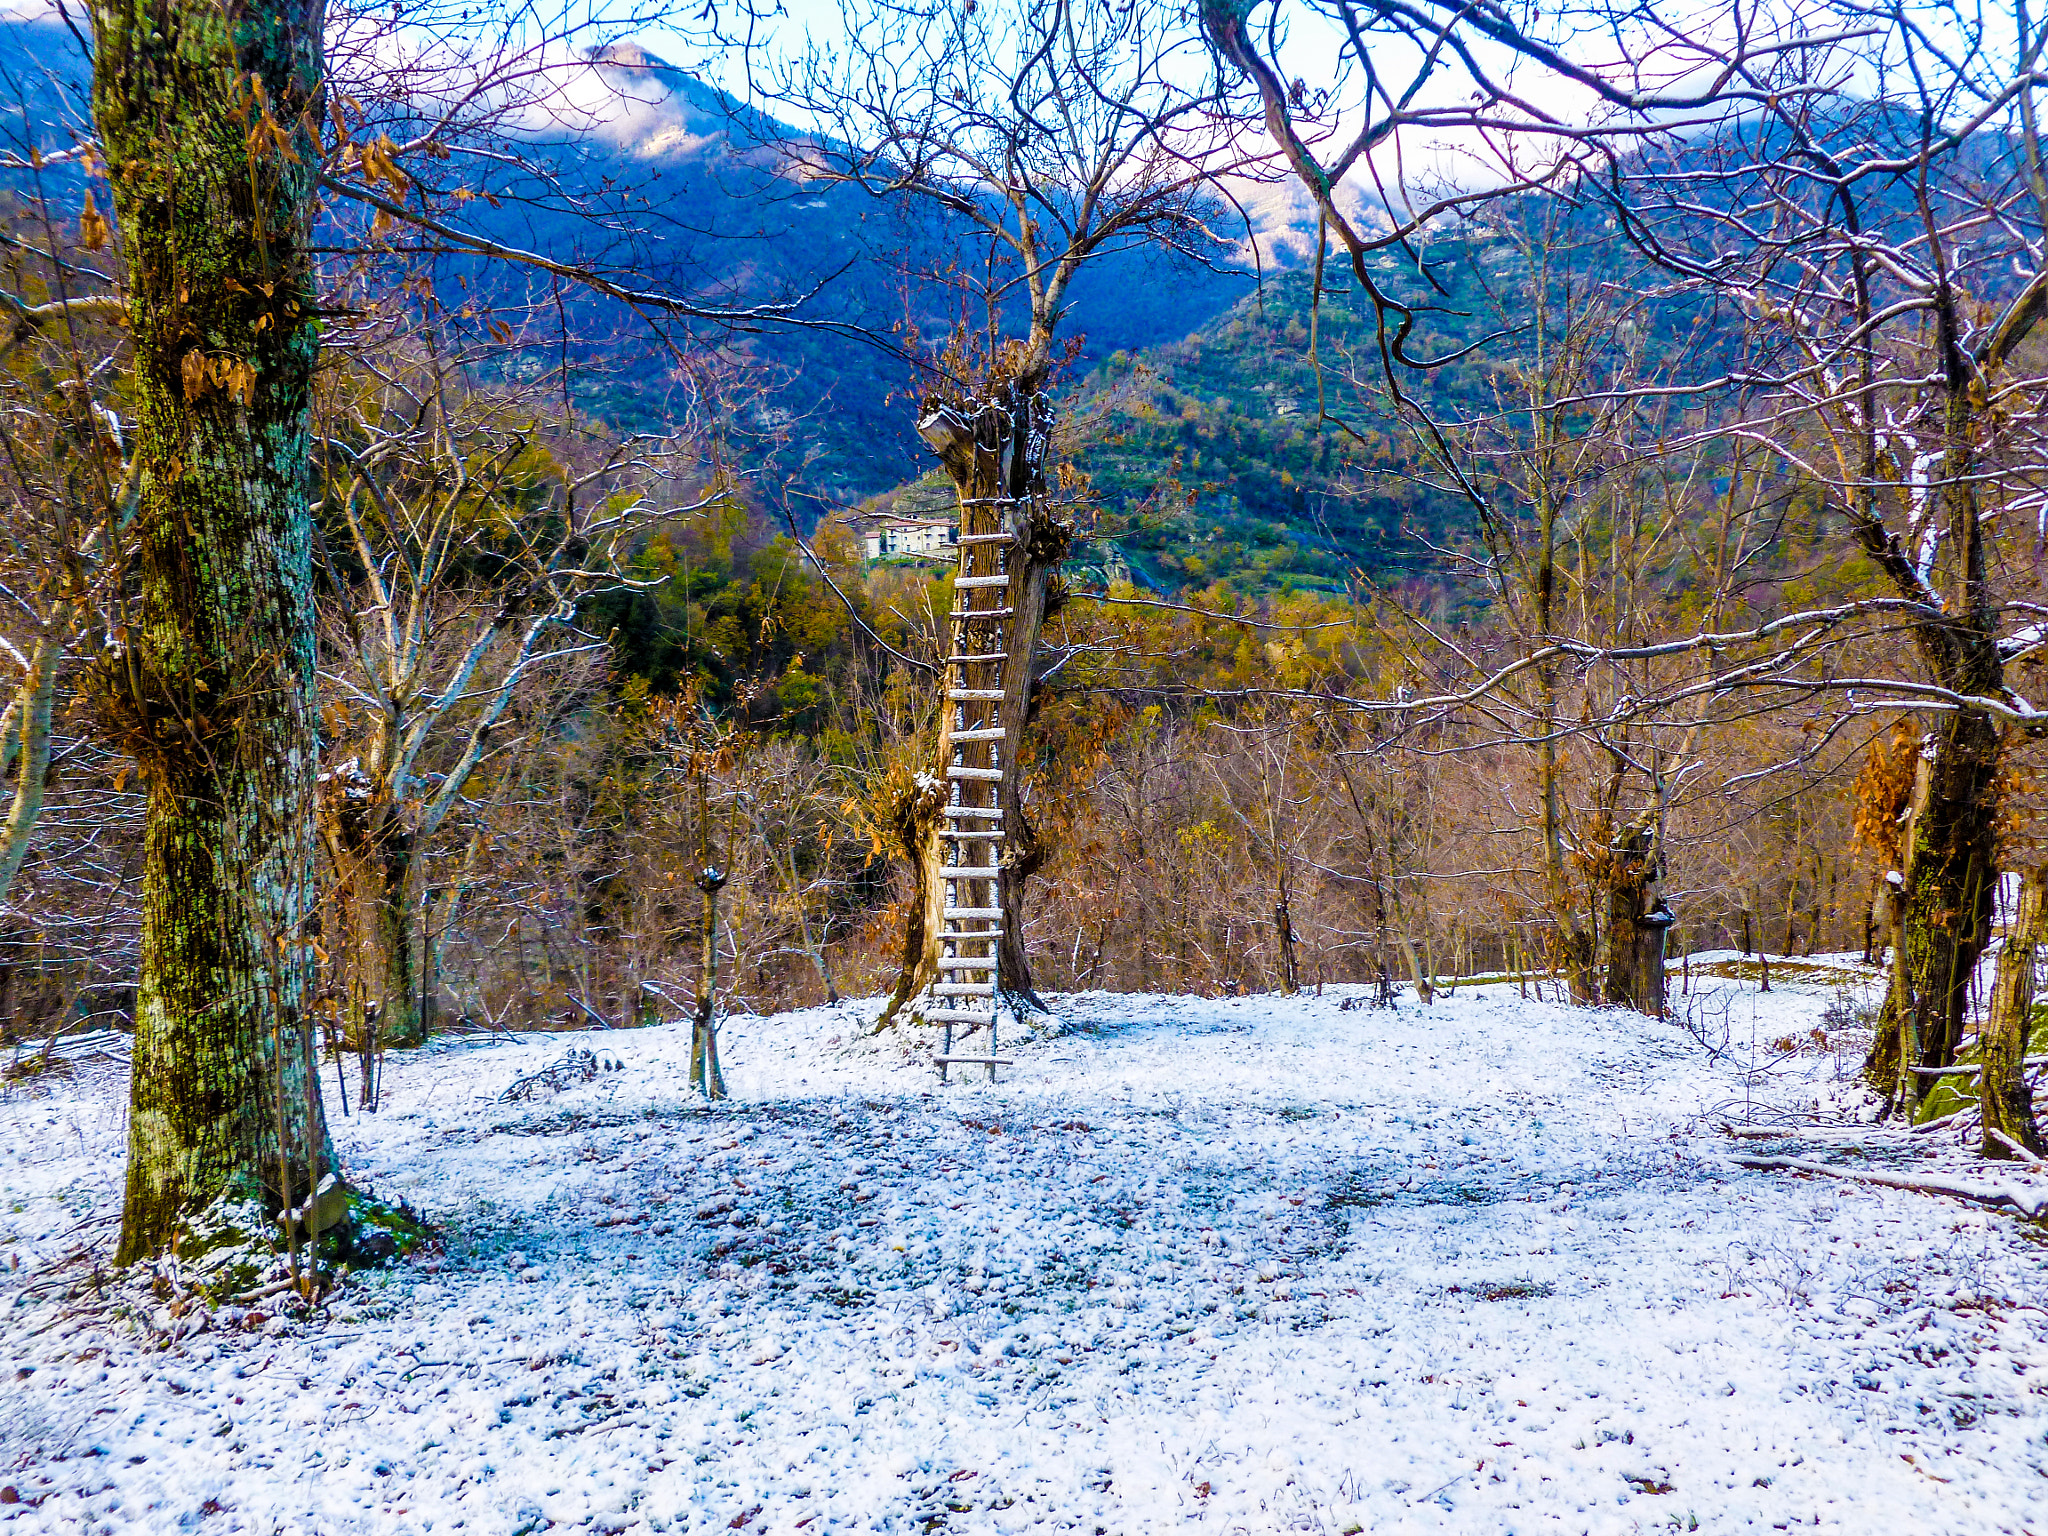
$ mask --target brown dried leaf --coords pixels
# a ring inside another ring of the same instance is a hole
[[[99,252],[105,248],[109,237],[109,225],[98,209],[90,188],[84,191],[84,199],[79,221],[79,241],[83,249],[90,252]]]

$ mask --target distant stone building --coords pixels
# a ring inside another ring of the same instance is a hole
[[[924,556],[943,555],[957,544],[957,528],[953,520],[890,517],[872,519],[864,531],[865,556],[870,560],[891,556]]]

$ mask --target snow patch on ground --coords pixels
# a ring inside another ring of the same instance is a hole
[[[0,1477],[0,1532],[1050,1531],[1607,1532],[1801,1529],[2016,1532],[2048,1502],[2048,1273],[2040,1234],[2007,1216],[1920,1194],[1734,1168],[1723,1122],[1854,1121],[1862,970],[1774,966],[1773,991],[1696,973],[1674,1023],[1526,998],[1510,984],[1374,1011],[1353,988],[1302,998],[1061,997],[1064,1033],[1022,1042],[1001,1081],[938,1086],[926,1043],[865,1035],[873,1004],[729,1021],[720,1042],[734,1099],[708,1107],[686,1092],[689,1028],[460,1042],[391,1060],[385,1113],[337,1121],[348,1168],[440,1226],[439,1252],[344,1287],[321,1323],[232,1311],[175,1342],[151,1328],[121,1284],[65,1302],[92,1263],[64,1256],[109,1238],[120,1189],[123,1077],[104,1059],[8,1092],[0,1113]],[[498,1096],[576,1045],[618,1065],[560,1091],[503,1103]],[[1858,1132],[1869,1157],[1926,1158],[1921,1136]],[[1772,1149],[1845,1156],[1827,1140]]]

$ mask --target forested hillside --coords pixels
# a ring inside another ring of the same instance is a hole
[[[1184,337],[1114,354],[1075,383],[1075,412],[1087,415],[1086,444],[1075,456],[1091,479],[1098,511],[1085,556],[1102,563],[1120,558],[1142,585],[1168,592],[1224,580],[1247,592],[1343,588],[1354,574],[1389,587],[1411,577],[1445,574],[1427,546],[1459,541],[1473,530],[1472,508],[1435,487],[1414,437],[1416,424],[1378,385],[1378,323],[1369,303],[1347,282],[1316,290],[1308,272],[1273,274],[1227,312]],[[1457,352],[1498,324],[1497,304],[1476,279],[1514,259],[1513,248],[1457,238],[1430,261],[1449,287],[1417,339],[1435,355]],[[1465,361],[1407,382],[1428,409],[1471,403],[1486,392],[1487,365]],[[1392,287],[1422,286],[1390,256],[1377,265]],[[1311,324],[1321,345],[1310,350]]]
[[[1257,272],[1244,245],[1220,241],[1199,260],[1143,252],[1111,251],[1077,275],[1068,320],[1075,349],[1059,384],[1075,457],[1095,492],[1073,569],[1091,580],[1114,574],[1166,592],[1228,578],[1242,590],[1341,589],[1352,573],[1391,586],[1437,569],[1425,546],[1468,531],[1471,509],[1427,486],[1410,419],[1382,394],[1361,399],[1352,381],[1377,382],[1377,317],[1348,282],[1332,281],[1316,300],[1296,243],[1274,246],[1282,261]],[[674,282],[707,299],[794,303],[810,325],[760,324],[725,338],[721,384],[731,392],[726,428],[765,522],[792,511],[803,531],[926,475],[932,460],[911,426],[922,384],[916,353],[959,322],[961,298],[944,275],[963,230],[839,186],[808,186],[776,171],[766,144],[788,130],[636,46],[610,45],[602,82],[616,97],[584,138],[535,144],[538,169],[504,177],[493,196],[464,204],[480,233],[521,248],[630,267],[650,283]],[[1431,304],[1414,336],[1419,352],[1448,357],[1501,327],[1525,264],[1514,249],[1481,231],[1451,232],[1431,244],[1378,257],[1380,279]],[[694,399],[667,351],[636,340],[631,320],[571,292],[578,319],[572,389],[578,407],[616,432],[663,431]],[[59,123],[79,113],[79,50],[57,25],[6,27],[0,62],[28,119]],[[1475,355],[1405,382],[1427,409],[1472,405],[1499,357]],[[454,283],[500,289],[509,310],[530,299],[518,274],[450,256]],[[557,362],[545,341],[502,349],[491,368],[513,377]],[[1312,320],[1322,342],[1320,365],[1307,346]],[[588,201],[606,210],[596,227],[585,216]],[[51,185],[69,188],[69,170],[54,168]]]

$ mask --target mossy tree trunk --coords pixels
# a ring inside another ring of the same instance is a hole
[[[1938,1079],[1909,1069],[1951,1066],[1964,1031],[1972,977],[1987,940],[1996,877],[1994,855],[1999,739],[1988,717],[1960,710],[1946,716],[1937,728],[1925,802],[1914,819],[1905,879],[1901,964],[1894,970],[1900,993],[1887,1001],[1897,1035],[1902,1103],[1915,1107]]]
[[[247,10],[195,0],[95,5],[94,112],[107,163],[130,288],[136,446],[141,458],[139,610],[106,677],[108,706],[147,774],[142,945],[121,1262],[148,1256],[171,1242],[182,1220],[219,1201],[253,1201],[272,1211],[300,1200],[332,1165],[313,1067],[304,925],[312,887],[314,752],[308,397],[318,345],[314,280],[307,252],[314,207],[324,11],[320,5]]]
[[[1952,1065],[1963,1032],[1972,975],[1986,942],[1995,882],[1994,837],[1998,808],[1999,728],[1987,713],[1963,706],[1942,713],[1925,750],[1925,786],[1916,785],[1914,818],[1905,851],[1902,963],[1885,1022],[1897,1031],[1901,1102],[1911,1110],[1938,1079],[1909,1069]],[[1985,447],[1998,422],[1985,403],[2006,364],[2048,311],[2032,292],[2014,303],[1979,346],[1966,345],[1962,295],[1945,281],[1933,293],[1935,355],[1940,367],[1946,441],[1938,481],[1944,547],[1952,564],[1947,591],[1938,597],[1874,511],[1876,439],[1868,435],[1862,444],[1864,487],[1850,509],[1850,523],[1863,547],[1892,578],[1899,591],[1935,610],[1914,624],[1914,638],[1931,678],[1963,698],[1997,697],[2005,691],[2004,666],[1997,643],[2000,607],[1991,588],[1980,486],[1986,473]]]
[[[1873,924],[1881,925],[1887,962],[1887,985],[1873,1042],[1862,1069],[1867,1080],[1885,1096],[1889,1105],[1898,1102],[1903,1052],[1900,1018],[1908,992],[1905,971],[1904,924],[1905,904],[1903,877],[1896,871],[1889,871],[1874,905]]]
[[[1999,958],[1990,1007],[1981,1035],[1981,1069],[1982,1153],[1989,1158],[2012,1157],[2012,1143],[2039,1157],[2044,1149],[2034,1120],[2031,1094],[2022,1067],[2031,1030],[2037,959],[2041,945],[2048,937],[2048,868],[2036,866],[2023,874],[2016,910]]]

